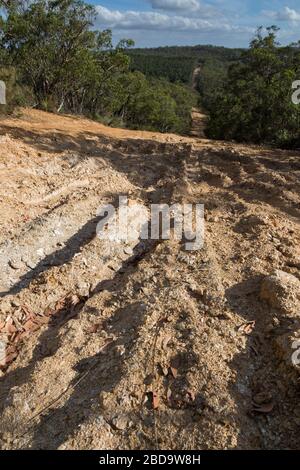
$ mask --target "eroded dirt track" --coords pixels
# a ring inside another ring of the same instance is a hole
[[[286,152],[149,133],[110,129],[90,121],[25,110],[20,118],[0,121],[0,198],[1,210],[0,253],[0,339],[8,344],[10,360],[3,366],[0,381],[0,436],[2,448],[67,449],[230,449],[299,448],[300,409],[298,371],[292,364],[289,337],[298,338],[299,314],[288,315],[260,298],[263,278],[278,269],[300,279],[299,217],[300,213],[300,156],[295,152]],[[127,195],[130,200],[144,204],[185,202],[205,204],[206,229],[204,248],[189,253],[177,240],[131,244],[110,243],[96,238],[97,210],[101,204],[116,203],[119,195]]]

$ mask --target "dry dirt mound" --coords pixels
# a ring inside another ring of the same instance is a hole
[[[6,343],[6,355],[0,367],[0,435],[2,449],[143,449],[147,448],[190,449],[248,449],[299,448],[300,415],[298,370],[292,358],[299,331],[299,315],[290,309],[285,311],[280,292],[290,301],[289,281],[296,286],[300,276],[299,224],[300,206],[299,184],[300,162],[296,153],[181,138],[177,136],[109,129],[91,121],[24,110],[20,118],[0,121],[0,199],[2,218],[0,237],[0,340]],[[96,237],[97,209],[101,204],[116,203],[120,194],[147,205],[158,202],[197,202],[205,204],[206,232],[203,250],[186,252],[183,244],[174,240],[157,242],[143,241],[137,244],[108,243]],[[291,277],[281,274],[281,283],[269,281],[275,272],[288,273]],[[263,285],[268,286],[269,297],[262,295]]]

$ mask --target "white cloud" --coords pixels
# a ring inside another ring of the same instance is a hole
[[[98,23],[101,27],[105,27],[132,30],[158,30],[179,32],[177,31],[200,32],[218,31],[227,32],[252,32],[252,28],[242,27],[235,26],[225,21],[220,21],[220,18],[214,19],[192,18],[184,16],[172,15],[157,12],[145,11],[126,11],[122,12],[117,10],[111,10],[102,6],[97,6],[98,19]]]
[[[195,14],[199,17],[206,18],[214,18],[223,16],[222,12],[214,7],[205,3],[203,3],[197,0],[148,0],[154,10],[159,10],[164,11],[170,13],[176,13],[183,12],[188,15]]]
[[[267,11],[263,12],[265,15],[277,21],[285,21],[296,22],[300,22],[300,12],[297,12],[297,11],[286,6],[282,11]]]
[[[153,9],[157,9],[174,11],[179,10],[192,11],[196,11],[200,9],[200,5],[199,1],[195,0],[150,0],[151,5]]]

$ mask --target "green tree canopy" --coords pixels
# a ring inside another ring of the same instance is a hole
[[[212,101],[209,109],[211,116],[208,133],[210,137],[221,139],[235,139],[241,141],[286,145],[299,137],[299,128],[300,108],[292,104],[292,84],[294,80],[299,79],[300,63],[299,47],[279,47],[276,38],[278,29],[275,25],[267,28],[265,35],[262,28],[259,28],[255,37],[251,42],[249,50],[245,51],[240,62],[230,67],[227,78],[220,93],[217,93]]]
[[[91,30],[95,17],[95,11],[93,7],[80,0],[37,0],[33,2],[6,2],[6,14],[1,21],[1,48],[5,53],[7,65],[16,65],[23,78],[32,88],[40,106],[44,105],[50,100],[58,96],[63,100],[68,95],[78,92],[86,93],[91,80],[101,79],[103,84],[107,79],[110,73],[117,68],[128,67],[128,57],[121,51],[126,47],[132,45],[131,41],[123,41],[114,49],[112,45],[112,36],[110,31],[99,32]]]

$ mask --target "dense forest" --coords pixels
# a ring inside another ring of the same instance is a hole
[[[155,52],[152,54],[137,53],[134,49],[129,55],[131,62],[131,71],[139,71],[149,77],[165,78],[171,82],[181,82],[185,84],[191,85],[193,72],[197,65],[197,59],[194,57],[188,57],[180,56],[176,57],[170,56],[164,56],[156,55]]]

